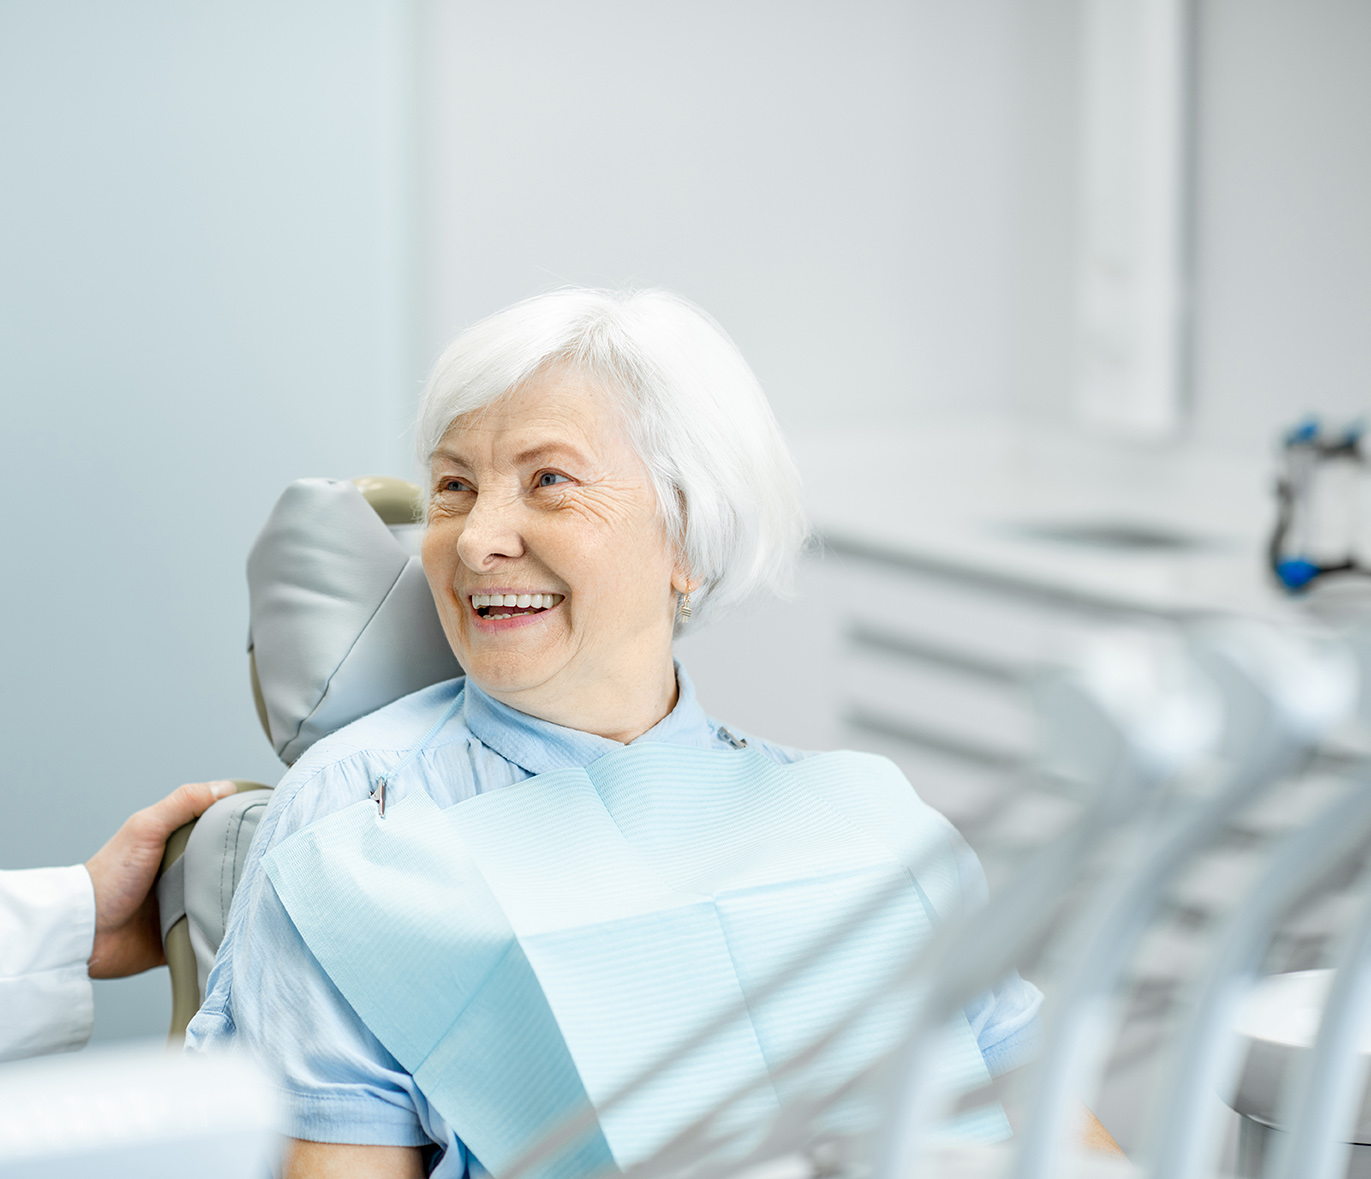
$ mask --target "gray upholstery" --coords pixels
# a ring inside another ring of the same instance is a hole
[[[216,802],[194,823],[182,854],[164,871],[156,884],[163,940],[180,919],[187,918],[190,943],[195,959],[199,997],[204,995],[206,980],[225,931],[230,902],[245,865],[249,845],[270,800],[270,788],[244,790]]]
[[[261,790],[234,795],[217,803],[204,814],[191,833],[183,858],[186,863],[186,905],[191,943],[195,952],[200,993],[204,996],[207,977],[224,934],[231,900],[242,873],[250,843],[269,802],[270,791]]]
[[[295,481],[283,493],[249,554],[250,637],[272,745],[282,760],[291,765],[315,740],[404,695],[461,673],[443,633],[417,553],[421,525],[386,525],[351,481],[314,478]]]

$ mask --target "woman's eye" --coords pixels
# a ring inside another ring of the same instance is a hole
[[[569,477],[556,472],[547,471],[540,474],[537,482],[537,486],[542,487],[548,487],[553,486],[561,482],[570,482]]]
[[[460,479],[450,477],[442,480],[439,486],[439,491],[468,491],[470,489],[466,482]]]

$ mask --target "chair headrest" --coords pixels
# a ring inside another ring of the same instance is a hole
[[[375,510],[354,482],[315,477],[291,482],[275,506],[249,554],[247,566],[250,601],[250,647],[259,711],[272,746],[288,766],[319,738],[407,694],[462,673],[445,638],[418,555],[422,524],[386,522],[405,517],[390,503],[399,480],[358,480],[383,500]]]

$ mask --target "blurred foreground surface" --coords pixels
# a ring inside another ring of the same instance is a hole
[[[6,1065],[0,1071],[0,1174],[9,1179],[65,1179],[98,1175],[119,1179],[246,1179],[271,1174],[281,1155],[273,1091],[264,1075],[247,1061],[230,1058],[193,1058],[170,1052],[161,1044],[136,1044]]]

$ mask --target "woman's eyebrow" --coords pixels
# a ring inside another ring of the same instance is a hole
[[[454,463],[462,465],[469,465],[467,460],[464,455],[450,447],[441,445],[434,449],[431,455],[431,459],[445,459]]]
[[[555,456],[565,456],[581,462],[587,461],[584,454],[573,445],[563,442],[548,442],[532,446],[514,455],[514,463],[519,466],[531,465]]]

